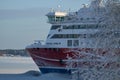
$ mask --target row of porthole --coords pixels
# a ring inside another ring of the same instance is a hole
[[[86,20],[91,20],[89,19],[95,20],[95,18],[86,18]],[[80,20],[85,20],[85,18],[80,18]]]
[[[57,51],[57,52],[61,50],[58,48],[45,48],[46,52],[47,50],[50,51]]]
[[[42,48],[46,51],[58,51],[59,53],[60,49],[58,48]],[[40,48],[34,48],[34,50],[40,50]]]

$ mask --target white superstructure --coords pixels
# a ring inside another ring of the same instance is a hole
[[[52,24],[52,26],[47,38],[46,43],[46,45],[49,45],[54,47],[58,47],[62,48],[60,47],[67,48],[65,47],[72,48],[78,47],[83,48],[93,48],[95,43],[95,37],[98,35],[96,35],[99,30],[100,26],[102,27],[105,26],[103,23],[100,24],[101,17],[104,15],[105,11],[105,9],[103,5],[102,4],[101,0],[95,1],[97,0],[93,1],[92,2],[90,6],[84,5],[83,4],[83,8],[82,8],[76,12],[68,12],[70,13],[62,12],[49,12],[47,15],[49,21],[48,22]]]

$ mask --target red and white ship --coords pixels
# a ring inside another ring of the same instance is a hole
[[[106,58],[107,57],[113,59],[117,56],[120,55],[120,46],[119,48],[115,48],[115,52],[113,56],[111,52],[110,54],[108,49],[106,49],[106,50],[102,48],[102,46],[94,46],[96,45],[98,41],[96,41],[97,35],[101,30],[101,28],[105,27],[105,23],[100,23],[101,16],[102,18],[105,12],[105,8],[102,4],[101,0],[92,0],[90,6],[86,5],[82,5],[84,6],[79,10],[76,12],[66,12],[54,11],[50,12],[46,15],[48,18],[48,22],[52,24],[52,26],[46,40],[45,44],[42,44],[41,41],[37,41],[33,44],[30,45],[26,47],[26,49],[30,54],[33,59],[38,66],[42,73],[57,72],[63,73],[67,73],[71,71],[72,70],[76,69],[77,65],[77,60],[79,61],[79,67],[84,68],[93,66],[98,67],[97,65],[103,63],[101,62],[105,63],[101,65],[106,68],[119,68],[120,66],[120,62],[115,62],[115,60],[110,61],[112,60],[107,61]],[[72,66],[68,68],[69,64],[68,64],[71,59],[72,60]],[[99,26],[97,25],[100,24]],[[105,61],[106,59],[106,63]]]

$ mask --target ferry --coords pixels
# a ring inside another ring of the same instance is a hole
[[[93,67],[99,68],[101,65],[105,68],[112,68],[110,69],[116,68],[120,68],[120,62],[115,62],[117,58],[116,58],[119,54],[120,56],[120,47],[114,47],[114,55],[111,50],[111,52],[110,53],[111,48],[103,48],[103,46],[98,44],[99,43],[101,43],[98,38],[98,36],[106,26],[102,20],[101,18],[105,15],[106,10],[104,5],[102,4],[102,0],[92,0],[90,5],[83,4],[83,7],[78,10],[79,11],[73,12],[53,11],[51,11],[47,14],[46,15],[48,18],[48,23],[52,24],[51,25],[51,28],[44,44],[43,44],[41,40],[34,41],[36,42],[32,44],[27,46],[26,49],[29,53],[32,58],[39,68],[42,73],[52,73],[50,72],[56,73],[54,72],[61,73],[70,73],[79,67],[80,69],[84,68]],[[115,38],[120,40],[120,36],[116,36]],[[120,32],[119,32],[115,34],[117,35],[120,34]]]

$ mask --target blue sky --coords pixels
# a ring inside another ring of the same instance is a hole
[[[45,40],[48,33],[51,25],[47,23],[47,17],[45,15],[49,12],[51,8],[55,8],[53,9],[57,10],[57,6],[59,5],[62,7],[59,9],[68,11],[70,9],[72,11],[77,11],[81,7],[83,3],[87,3],[87,4],[91,1],[89,0],[0,0],[0,49],[23,49],[28,45],[32,43],[33,43],[34,40]]]

